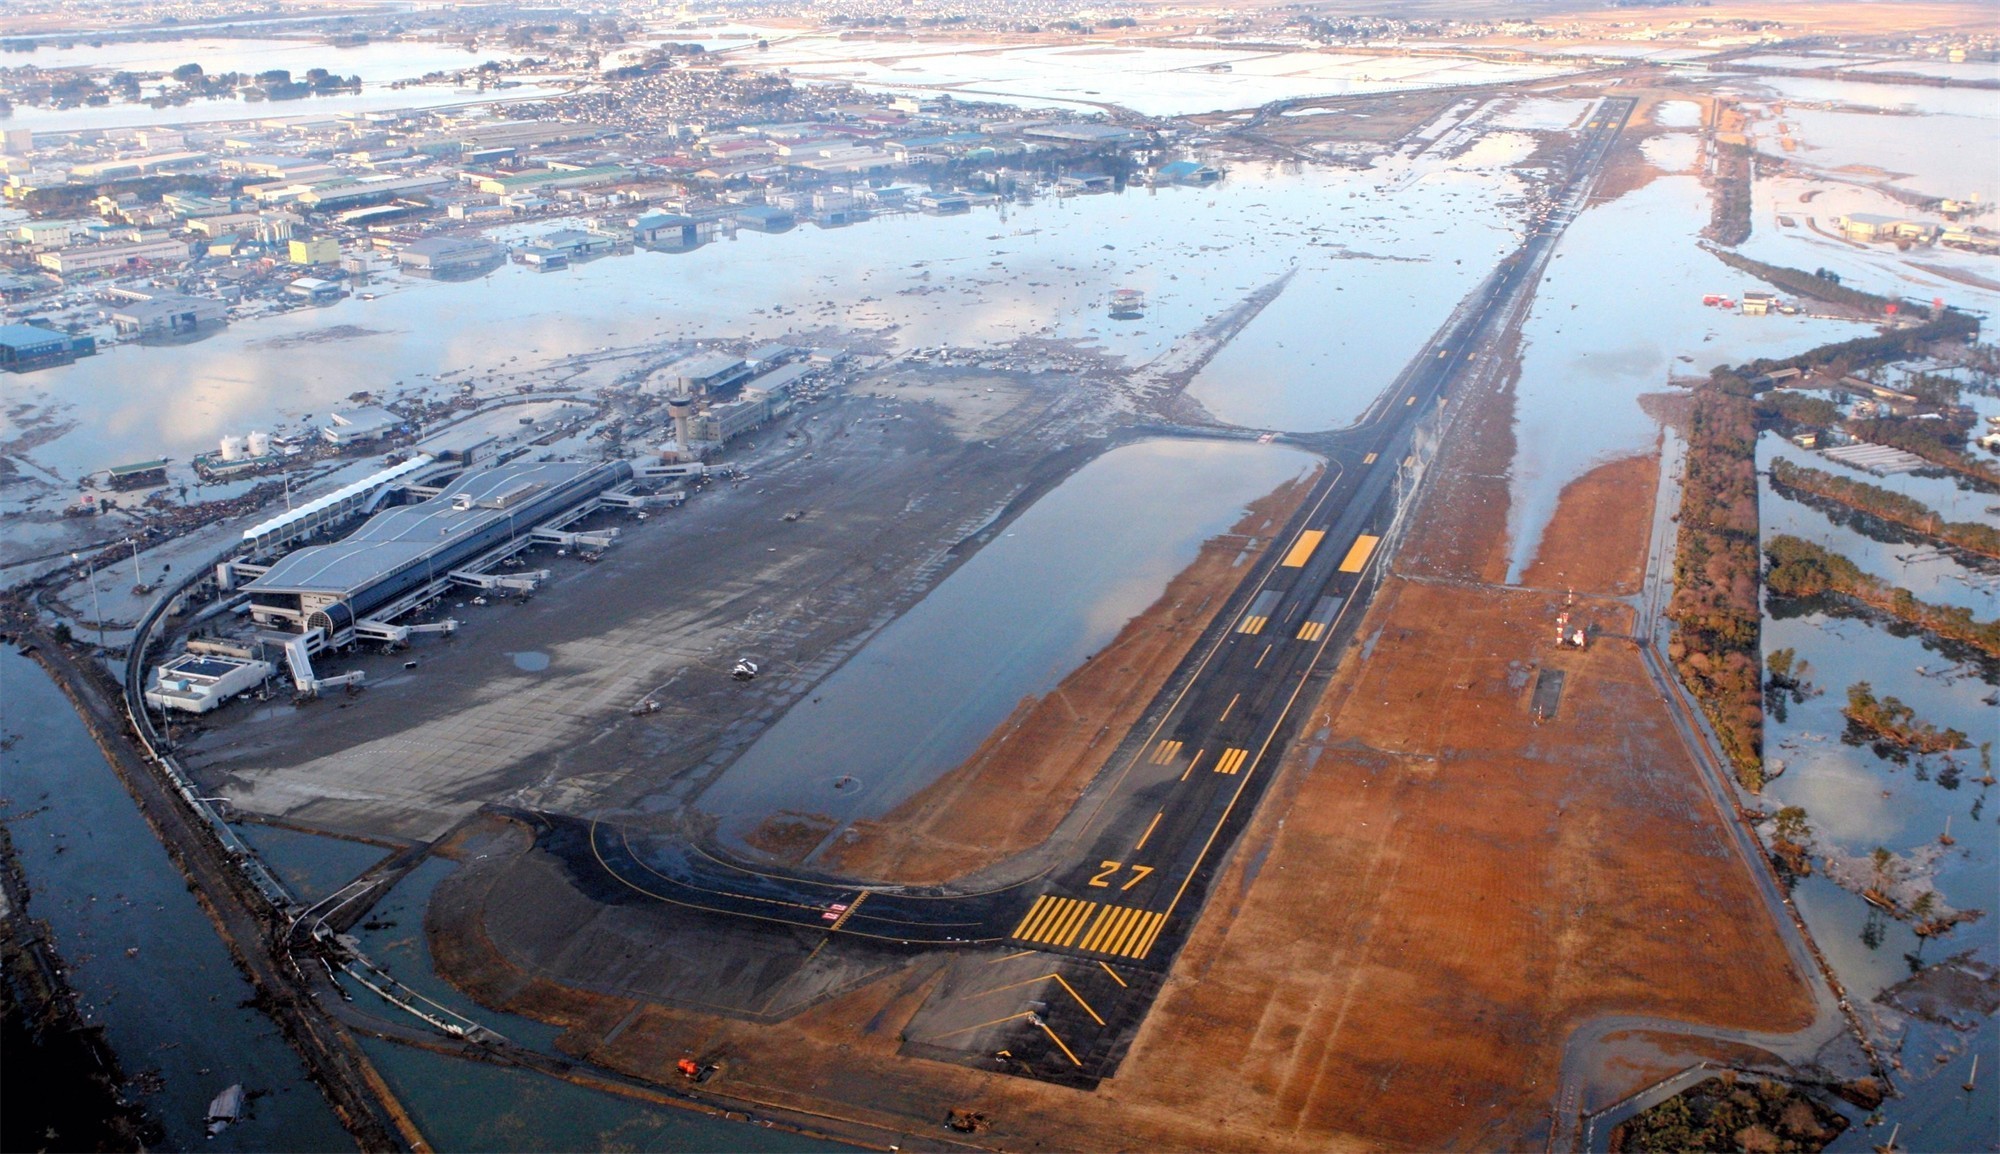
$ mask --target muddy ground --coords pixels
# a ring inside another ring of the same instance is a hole
[[[972,551],[969,536],[1028,503],[1106,447],[1099,392],[1080,389],[1069,375],[952,370],[905,389],[901,376],[868,383],[749,438],[755,446],[732,455],[743,477],[710,483],[682,506],[640,523],[616,511],[593,518],[623,534],[597,565],[536,551],[528,562],[553,572],[531,603],[453,598],[437,612],[465,623],[455,639],[426,638],[391,656],[371,650],[322,660],[329,671],[361,668],[368,676],[366,692],[295,706],[281,700],[235,705],[213,720],[177,726],[177,739],[198,778],[246,811],[349,836],[431,841],[489,801],[590,813],[602,808],[679,809],[650,799],[691,797],[777,714]],[[748,685],[731,680],[729,670],[744,655],[759,661],[766,675]],[[649,700],[666,708],[634,715]]]

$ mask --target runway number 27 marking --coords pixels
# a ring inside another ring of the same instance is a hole
[[[1108,888],[1113,884],[1112,878],[1126,867],[1124,863],[1106,860],[1100,862],[1100,871],[1088,881],[1090,886]],[[1135,876],[1118,887],[1121,892],[1129,890],[1138,884],[1154,871],[1154,867],[1134,864],[1130,868]]]

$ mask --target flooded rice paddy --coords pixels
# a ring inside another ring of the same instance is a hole
[[[1029,508],[913,608],[895,620],[764,734],[696,800],[696,806],[723,819],[723,836],[736,839],[780,810],[827,815],[842,823],[879,816],[966,758],[1023,698],[1048,692],[1158,598],[1168,581],[1192,561],[1201,543],[1237,523],[1249,503],[1313,469],[1317,459],[1297,450],[1272,445],[1156,440],[1120,447],[1095,460]]]

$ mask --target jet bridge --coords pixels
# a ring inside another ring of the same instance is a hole
[[[311,653],[325,647],[326,635],[323,629],[314,628],[292,637],[285,643],[285,658],[295,687],[299,693],[316,696],[325,689],[363,684],[366,673],[358,670],[325,678],[317,677],[311,662]]]

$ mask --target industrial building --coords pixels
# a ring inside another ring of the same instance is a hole
[[[497,174],[477,177],[476,186],[480,192],[499,195],[523,192],[534,192],[549,189],[576,188],[615,183],[631,179],[633,173],[618,164],[566,169],[553,167],[516,173]]]
[[[375,406],[365,406],[354,409],[334,411],[329,414],[330,423],[321,429],[322,438],[330,444],[343,447],[358,443],[380,439],[403,425],[404,419],[391,411]]]
[[[632,218],[628,221],[634,243],[642,247],[676,249],[692,247],[699,242],[698,223],[694,218],[678,214],[655,212]]]
[[[68,275],[97,269],[122,268],[148,261],[185,261],[192,254],[191,246],[185,241],[174,239],[161,239],[134,243],[87,245],[44,252],[37,256],[37,264],[57,274]]]
[[[505,261],[506,252],[502,247],[477,237],[431,237],[412,242],[397,253],[398,264],[406,271],[419,275],[446,277],[484,272]]]
[[[344,298],[348,292],[343,284],[337,281],[314,277],[299,277],[288,284],[284,291],[286,296],[316,304],[329,304]]]
[[[228,306],[223,300],[174,294],[163,294],[152,298],[126,302],[110,312],[110,318],[115,331],[121,335],[143,338],[157,338],[195,335],[223,327],[227,322]]]
[[[27,324],[0,325],[0,370],[22,373],[71,363],[80,356],[95,354],[96,349],[94,338],[74,337],[60,331]]]
[[[167,483],[167,462],[164,458],[145,461],[114,467],[107,471],[107,482],[112,489],[122,491],[154,487]]]

